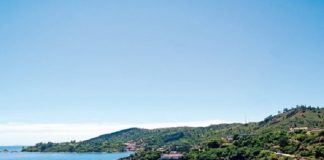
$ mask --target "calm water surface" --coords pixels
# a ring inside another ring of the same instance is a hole
[[[129,156],[132,153],[34,153],[18,152],[20,151],[22,147],[13,146],[11,147],[0,147],[0,151],[6,149],[10,151],[19,151],[17,152],[0,152],[0,160],[116,160],[120,158]]]

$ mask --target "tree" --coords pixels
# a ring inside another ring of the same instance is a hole
[[[266,123],[272,120],[273,116],[271,115],[270,115],[264,119],[265,124]]]
[[[282,147],[284,147],[288,145],[289,140],[287,136],[283,136],[281,137],[280,137],[279,141],[279,145]]]
[[[315,158],[319,158],[324,157],[324,146],[319,146],[314,149],[315,154]]]
[[[220,143],[217,141],[215,140],[207,143],[208,148],[219,148],[220,147]]]

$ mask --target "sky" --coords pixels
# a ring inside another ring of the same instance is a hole
[[[49,141],[60,142],[72,139],[83,140],[97,135],[131,127],[153,128],[175,126],[205,126],[211,124],[252,121],[259,121],[271,114],[276,114],[278,110],[301,104],[317,106],[324,106],[324,2],[319,0],[308,1],[304,0],[289,1],[285,0],[249,0],[245,1],[235,0],[186,0],[133,1],[129,0],[114,1],[86,0],[59,0],[53,1],[31,0],[13,0],[0,2],[0,145],[31,144],[41,141]]]

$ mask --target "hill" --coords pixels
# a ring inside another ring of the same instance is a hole
[[[253,148],[259,151],[263,149],[271,150],[271,153],[284,151],[293,154],[299,154],[299,148],[291,149],[285,149],[280,147],[279,142],[282,137],[286,137],[289,141],[293,141],[297,143],[298,136],[307,136],[312,132],[312,136],[309,139],[323,138],[322,132],[314,132],[324,128],[324,108],[315,107],[297,106],[296,108],[286,109],[276,115],[266,117],[262,122],[244,124],[238,123],[213,125],[206,127],[181,127],[154,129],[150,130],[148,129],[132,128],[112,133],[99,136],[85,141],[77,142],[73,141],[64,143],[39,143],[34,146],[24,148],[23,151],[28,152],[117,152],[130,150],[147,155],[152,151],[157,155],[165,152],[174,151],[185,153],[187,157],[196,156],[210,152],[214,150],[207,147],[210,142],[220,143],[222,147],[230,150],[230,148],[224,147],[223,144],[227,144],[232,147],[239,147],[234,150],[244,147]],[[314,146],[313,150],[324,146],[318,145],[317,141],[304,147]],[[247,145],[240,146],[247,141],[257,141],[251,146]],[[299,129],[307,131],[294,135],[291,133]],[[237,145],[227,142],[234,138]],[[315,153],[309,153],[310,156],[315,156]],[[260,142],[265,143],[266,146],[261,145]],[[302,141],[298,140],[299,143],[307,143]],[[277,150],[273,149],[278,144]],[[266,138],[270,140],[265,141]],[[227,153],[223,151],[221,153]],[[191,157],[190,159],[196,159]],[[303,144],[298,145],[303,146]]]

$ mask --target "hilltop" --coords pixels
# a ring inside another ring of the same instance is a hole
[[[224,149],[236,149],[246,147],[252,149],[259,150],[258,155],[262,149],[267,149],[265,154],[275,153],[275,151],[293,154],[300,154],[300,148],[288,149],[280,146],[279,142],[282,137],[286,137],[287,141],[287,146],[292,141],[300,143],[299,147],[303,146],[302,151],[313,150],[324,146],[319,143],[319,139],[324,140],[322,133],[320,130],[324,128],[324,108],[315,107],[298,106],[295,108],[285,109],[276,115],[266,117],[263,121],[244,124],[240,123],[212,125],[207,127],[179,127],[155,129],[151,129],[131,128],[108,134],[101,135],[97,137],[84,141],[78,142],[73,141],[62,143],[39,143],[34,146],[24,148],[23,151],[28,152],[120,152],[129,150],[147,155],[153,151],[155,156],[171,151],[176,151],[181,152],[191,159],[196,156],[216,150],[206,147],[210,143],[216,143]],[[300,140],[300,136],[311,139],[318,139],[309,144],[311,140],[307,140],[307,146],[305,142]],[[247,141],[257,141],[248,145],[242,146]],[[307,152],[309,156],[315,156],[315,154]],[[297,134],[294,133],[298,130],[304,131]],[[236,140],[236,146],[231,142]],[[261,142],[266,144],[261,146]],[[231,155],[221,155],[227,157]],[[223,150],[222,153],[228,153]]]

